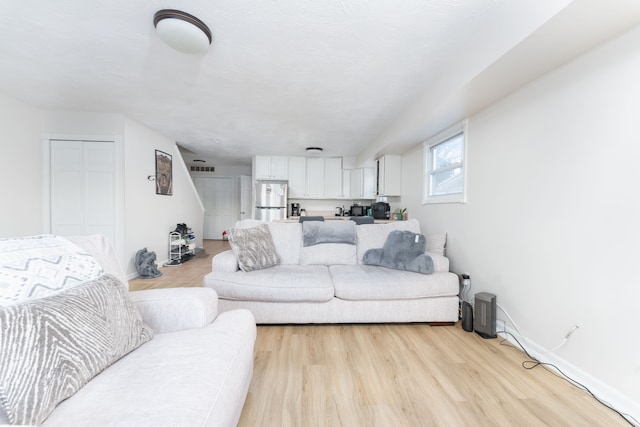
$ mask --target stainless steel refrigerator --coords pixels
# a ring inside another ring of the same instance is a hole
[[[282,219],[286,219],[287,215],[288,182],[284,181],[257,181],[255,192],[256,219],[267,221],[272,221]]]

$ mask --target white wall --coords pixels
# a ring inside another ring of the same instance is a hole
[[[13,99],[0,95],[0,152],[0,181],[2,185],[0,208],[0,237],[21,236],[41,233],[43,225],[42,212],[42,180],[43,176],[42,159],[42,147],[40,139],[40,111],[28,105]]]
[[[468,204],[420,205],[421,188],[410,186],[411,177],[422,176],[422,152],[418,148],[403,157],[403,197],[411,215],[421,220],[423,233],[447,231],[452,272],[470,272],[474,292],[485,291],[495,293],[499,304],[506,309],[533,346],[549,349],[560,343],[572,324],[580,327],[556,354],[548,356],[589,382],[593,391],[606,394],[605,399],[632,413],[640,414],[640,364],[636,312],[640,289],[637,269],[640,233],[640,121],[640,27],[536,81],[469,120],[468,135]]]
[[[202,238],[204,215],[197,193],[176,145],[172,140],[130,119],[125,119],[125,138],[124,142],[125,160],[125,187],[126,249],[127,263],[124,267],[127,274],[135,272],[134,259],[136,252],[144,247],[156,253],[158,264],[162,263],[168,259],[168,234],[175,229],[177,223],[186,223],[194,232],[197,238],[197,245],[202,247]],[[155,175],[155,149],[171,154],[173,162],[173,196],[156,195],[155,182],[147,180],[148,175]]]
[[[61,110],[48,110],[43,113],[42,128],[43,132],[54,134],[60,134],[64,135],[73,134],[86,136],[89,135],[104,136],[113,135],[122,135],[124,129],[123,124],[124,117],[122,114],[108,113],[101,113]]]
[[[124,243],[119,255],[126,273],[131,276],[135,275],[134,257],[136,252],[143,247],[156,252],[159,264],[168,258],[167,246],[168,234],[180,222],[185,222],[192,228],[198,237],[197,245],[202,245],[203,212],[195,189],[174,142],[167,138],[119,114],[110,114],[64,111],[43,111],[7,97],[0,95],[0,128],[3,132],[0,138],[0,177],[4,183],[0,213],[0,236],[16,236],[46,233],[45,218],[46,208],[43,204],[45,191],[43,135],[66,136],[115,136],[123,152],[119,154],[120,162],[124,164],[124,170],[119,170],[119,185],[122,189],[121,220],[124,224],[121,231]],[[155,195],[155,184],[146,179],[147,175],[155,175],[155,148],[173,155],[173,196]]]

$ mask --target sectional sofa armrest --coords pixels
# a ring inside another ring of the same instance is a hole
[[[449,272],[449,259],[446,257],[435,253],[429,252],[425,253],[432,258],[434,266],[434,272]]]
[[[165,289],[155,289],[129,292],[129,294],[141,314],[143,321],[153,329],[155,333],[163,333],[203,327],[213,322],[218,314],[218,294],[211,288],[167,288]]]
[[[239,268],[237,259],[232,250],[228,250],[217,254],[212,258],[212,271],[223,272],[236,272]]]

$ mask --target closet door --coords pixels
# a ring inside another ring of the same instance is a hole
[[[236,210],[234,211],[233,178],[225,178],[200,177],[194,179],[195,186],[198,192],[205,209],[204,219],[203,234],[203,239],[214,239],[218,240],[222,239],[222,232],[231,228],[237,219]]]
[[[113,244],[115,241],[115,156],[114,143],[110,141],[73,141],[51,140],[51,233],[65,236],[100,234],[105,235]]]

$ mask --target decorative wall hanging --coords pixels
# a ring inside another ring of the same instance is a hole
[[[156,194],[165,195],[172,195],[172,156],[159,150],[155,150],[156,170]]]

